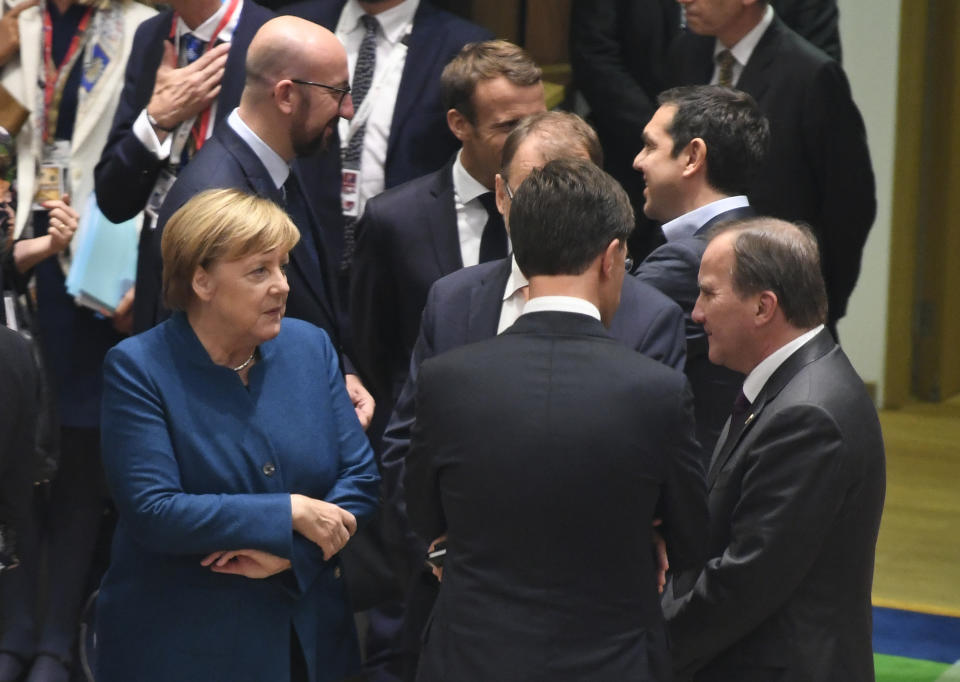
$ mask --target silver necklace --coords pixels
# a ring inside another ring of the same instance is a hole
[[[241,372],[251,364],[254,359],[256,352],[256,347],[251,354],[243,363],[238,366],[231,368],[235,372]]]

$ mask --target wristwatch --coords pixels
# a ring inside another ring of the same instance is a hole
[[[146,115],[148,122],[154,129],[163,131],[164,132],[171,133],[176,129],[176,125],[172,128],[168,128],[161,126],[157,120],[147,111]]]

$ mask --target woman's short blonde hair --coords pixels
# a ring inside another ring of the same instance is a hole
[[[275,249],[287,252],[298,242],[300,236],[296,227],[284,211],[272,201],[234,189],[214,189],[197,194],[172,215],[164,228],[161,244],[163,266],[162,279],[164,305],[170,310],[185,310],[193,299],[192,279],[198,267],[206,267],[215,261],[229,261]]]

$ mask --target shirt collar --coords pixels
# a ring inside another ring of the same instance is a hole
[[[600,321],[601,317],[599,310],[595,305],[584,299],[566,296],[539,296],[541,297],[530,298],[525,304],[521,315],[532,313],[552,311],[553,312],[565,312],[586,315]]]
[[[510,257],[511,265],[511,270],[505,288],[503,298],[504,302],[509,299],[521,289],[529,284],[527,279],[520,270],[517,264],[515,257],[511,253]]]
[[[386,40],[392,44],[397,43],[412,25],[420,0],[406,0],[397,6],[379,13],[375,17]],[[357,30],[363,30],[361,18],[366,13],[356,0],[348,0],[342,11],[337,27],[337,33],[349,34]]]
[[[773,352],[754,368],[747,376],[743,385],[743,393],[748,400],[753,403],[767,382],[777,369],[794,353],[814,337],[825,327],[821,324],[815,328],[801,335]]]
[[[749,202],[746,196],[738,195],[714,201],[691,211],[663,224],[662,230],[667,241],[673,241],[677,239],[691,237],[704,225],[721,213],[738,208],[749,206]]]
[[[457,154],[452,170],[452,175],[454,190],[461,203],[465,204],[481,195],[491,191],[474,178],[465,168],[461,162],[462,148]]]
[[[764,33],[773,21],[774,13],[773,7],[769,4],[760,22],[733,46],[729,48],[732,54],[740,66],[745,66]],[[715,40],[714,57],[726,48],[719,40]]]
[[[238,107],[230,113],[227,121],[231,128],[236,132],[253,151],[266,168],[276,188],[280,189],[286,181],[291,171],[286,161],[254,132],[247,125],[239,115]]]
[[[178,16],[177,27],[177,37],[188,33],[205,42],[209,42],[213,37],[213,33],[229,7],[229,3],[222,2],[219,9],[199,26],[192,31],[182,18]],[[217,37],[224,42],[231,42],[233,34],[243,9],[243,0],[239,0],[228,25],[223,28]]]

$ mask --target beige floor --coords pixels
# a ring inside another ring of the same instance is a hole
[[[887,494],[877,551],[873,596],[875,605],[922,611],[960,617],[960,396],[940,405],[918,404],[901,410],[881,412],[887,458]]]

